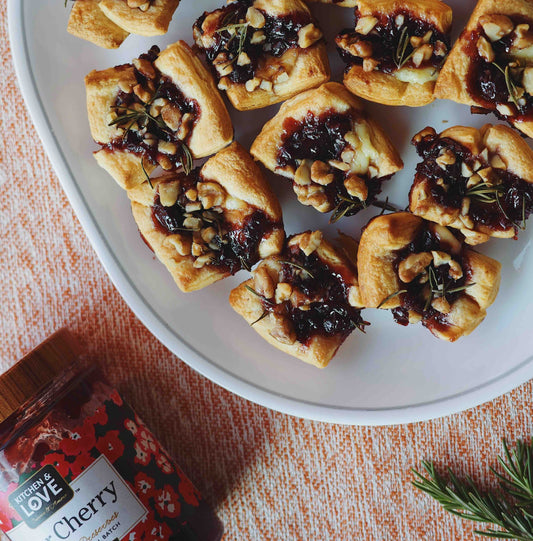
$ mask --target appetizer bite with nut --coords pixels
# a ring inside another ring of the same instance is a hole
[[[230,293],[230,304],[264,339],[277,348],[306,362],[321,368],[326,366],[344,341],[354,329],[364,330],[366,323],[361,316],[362,308],[355,265],[339,250],[323,239],[320,231],[308,232],[289,237],[286,247],[280,255],[267,258],[253,271],[253,277],[237,287]]]
[[[71,34],[91,42],[99,46],[110,49],[118,48],[130,33],[146,36],[154,36],[166,34],[173,15],[179,4],[179,0],[77,0],[73,4],[67,29]]]
[[[218,89],[225,90],[231,103],[239,110],[257,109],[282,101],[307,89],[315,87],[328,80],[330,75],[328,59],[322,33],[306,5],[300,0],[233,0],[225,7],[204,14],[194,23],[193,31],[196,44],[205,54],[218,80]]]
[[[155,46],[129,64],[90,73],[86,78],[87,104],[92,138],[102,147],[93,154],[98,162],[126,190],[144,182],[158,166],[167,171],[173,171],[181,167],[187,172],[191,170],[193,159],[208,156],[227,146],[233,140],[233,127],[227,110],[211,76],[186,43],[180,41],[168,47],[162,52]]]
[[[377,217],[371,220],[363,232],[358,251],[358,274],[362,301],[365,306],[391,310],[396,322],[402,325],[421,322],[432,334],[441,339],[452,342],[471,333],[485,318],[487,309],[495,300],[499,288],[501,264],[496,261],[465,247],[449,229],[405,212],[400,212]]]
[[[343,217],[353,215],[373,202],[381,190],[381,183],[404,166],[398,153],[382,129],[363,109],[362,103],[338,83],[331,82],[301,94],[284,103],[276,116],[265,125],[251,147],[251,154],[270,170],[292,180],[293,188],[301,204],[312,206],[320,212],[332,212],[331,223]]]
[[[436,97],[447,99],[472,106],[472,112],[492,112],[529,136],[533,137],[533,4],[527,0],[507,0],[503,2],[495,0],[480,0],[470,18],[466,28],[454,46],[440,74],[435,91]]]
[[[347,63],[344,79],[344,83],[350,91],[363,98],[387,105],[422,106],[434,101],[434,90],[439,71],[450,48],[450,34],[452,18],[452,9],[438,0],[357,0],[355,29],[342,31],[335,40],[342,59]]]
[[[128,190],[128,195],[132,202],[132,211],[142,237],[169,271],[180,289],[185,292],[201,289],[242,269],[249,269],[261,259],[280,253],[285,239],[280,205],[253,158],[236,142],[207,161],[202,168],[198,168],[187,174],[180,172],[166,174]]]
[[[507,126],[486,124],[481,130],[468,127],[456,126],[437,134],[433,128],[425,128],[412,139],[423,161],[417,166],[417,172],[410,193],[410,211],[417,215],[445,226],[460,229],[468,244],[478,244],[492,237],[515,238],[519,228],[525,230],[525,222],[533,210],[533,152],[518,133]]]

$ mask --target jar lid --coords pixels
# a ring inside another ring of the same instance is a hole
[[[64,327],[56,332],[20,360],[6,372],[0,376],[0,423],[4,420],[58,376],[78,358],[80,349],[75,337]]]

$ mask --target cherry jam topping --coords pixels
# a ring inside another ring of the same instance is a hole
[[[438,204],[451,209],[461,208],[463,197],[469,197],[467,186],[468,178],[462,175],[462,163],[466,164],[472,172],[475,168],[475,162],[483,162],[479,156],[475,156],[465,147],[451,138],[441,138],[437,135],[424,137],[416,146],[418,154],[424,159],[417,166],[417,173],[415,177],[414,186],[427,179],[429,183],[431,194]],[[525,221],[533,211],[533,186],[519,177],[506,170],[492,168],[493,182],[501,182],[501,188],[498,192],[493,194],[493,202],[489,202],[485,199],[470,196],[470,208],[468,214],[476,224],[484,225],[495,231],[500,231],[524,226]],[[447,149],[452,151],[456,158],[455,164],[446,165],[443,170],[436,161],[442,149]],[[439,179],[443,179],[445,187],[436,183]],[[481,168],[489,166],[482,163]]]
[[[506,68],[512,60],[512,47],[515,33],[510,33],[496,41],[491,41],[485,34],[480,24],[467,38],[467,44],[464,52],[476,60],[471,63],[467,78],[467,87],[470,94],[481,107],[492,112],[502,120],[513,119],[513,121],[520,120],[530,120],[533,115],[533,97],[526,92],[519,98],[510,96],[509,81],[511,86],[520,87],[521,83],[515,79],[514,69],[508,69],[506,74]],[[494,52],[495,58],[493,62],[489,62],[479,54],[477,47],[479,37],[485,37],[490,44]],[[510,17],[515,26],[521,24],[529,24],[533,27],[533,21],[520,16]],[[500,104],[505,105],[510,108],[512,114],[506,115],[495,109]],[[476,110],[473,112],[484,112]]]
[[[259,245],[262,239],[268,237],[275,229],[280,228],[281,224],[272,222],[265,213],[257,209],[247,216],[241,224],[230,223],[225,220],[223,214],[210,210],[204,210],[187,213],[185,207],[189,201],[185,194],[190,188],[195,188],[197,181],[201,179],[198,167],[189,176],[181,174],[178,199],[174,205],[169,207],[163,206],[160,202],[159,196],[156,197],[152,210],[152,219],[157,228],[165,234],[193,235],[193,230],[186,228],[183,223],[188,216],[197,216],[203,221],[204,227],[213,226],[218,232],[211,242],[218,246],[213,250],[214,258],[208,263],[233,274],[242,269],[249,269],[259,261]]]
[[[312,301],[308,310],[303,310],[286,301],[277,305],[263,298],[263,306],[266,311],[273,312],[286,316],[292,323],[298,341],[306,345],[311,338],[318,335],[325,336],[340,336],[343,340],[356,328],[363,329],[368,323],[363,320],[360,309],[355,308],[348,303],[349,286],[346,281],[353,279],[355,270],[344,268],[333,268],[327,265],[321,260],[316,251],[307,256],[301,250],[298,246],[288,246],[283,254],[283,260],[291,263],[281,263],[281,272],[280,281],[291,284],[293,289],[297,289]]]
[[[330,110],[317,115],[310,111],[301,122],[291,118],[284,119],[282,141],[278,151],[277,162],[280,167],[290,166],[296,170],[300,161],[306,159],[314,161],[319,160],[326,163],[331,160],[340,160],[342,152],[348,146],[344,136],[351,130],[355,119],[349,114],[342,114]],[[335,178],[333,182],[323,188],[332,207],[343,211],[345,206],[349,206],[350,210],[346,211],[342,216],[352,216],[373,202],[381,191],[381,182],[391,176],[370,179],[359,173],[360,177],[364,178],[368,188],[368,196],[365,202],[352,198],[347,192],[343,182],[346,177],[347,173],[331,167],[331,172]],[[349,205],[352,200],[354,205]]]
[[[195,22],[194,27],[201,35],[204,31],[213,32],[214,45],[203,49],[210,63],[214,62],[218,55],[222,53],[226,54],[233,70],[227,77],[234,83],[244,83],[253,78],[258,70],[263,64],[266,56],[280,57],[290,49],[298,47],[298,31],[308,24],[315,22],[308,13],[297,12],[281,16],[273,16],[262,10],[259,10],[265,18],[264,28],[256,29],[239,21],[245,20],[247,10],[253,4],[253,0],[239,0],[211,13],[220,13],[219,24],[217,28],[202,30],[202,24],[210,13],[206,12]],[[251,63],[240,65],[236,60],[240,52],[247,53]],[[264,40],[257,42],[253,38],[254,32],[264,32]],[[235,33],[230,32],[227,28],[235,29]]]
[[[391,310],[396,323],[406,326],[409,324],[409,311],[414,312],[422,316],[422,324],[429,329],[444,331],[449,324],[447,315],[433,308],[428,302],[428,288],[432,286],[430,281],[421,284],[418,277],[408,283],[400,282],[400,290],[407,291],[398,295],[400,306]],[[464,292],[464,286],[471,275],[471,270],[461,254],[452,254],[452,258],[459,262],[463,271],[463,276],[456,280],[449,276],[450,266],[446,264],[435,266],[431,262],[430,267],[434,277],[433,281],[439,285],[443,285],[446,291],[445,298],[451,306]],[[435,251],[442,251],[450,253],[450,246],[441,240],[437,234],[429,229],[426,225],[422,224],[414,240],[403,249],[397,251],[394,266],[397,273],[400,263],[411,254],[416,253]],[[437,298],[441,295],[435,292],[432,298]]]
[[[188,162],[189,158],[182,142],[177,136],[163,121],[160,117],[156,118],[150,115],[141,117],[146,129],[141,133],[138,129],[134,129],[135,119],[131,118],[131,125],[128,119],[118,125],[126,130],[123,134],[102,147],[111,150],[118,150],[130,152],[139,155],[144,163],[150,163],[156,166],[162,157],[169,159],[175,169]],[[172,82],[170,78],[163,75],[153,66],[156,73],[156,79],[150,81],[139,71],[135,68],[135,75],[137,82],[145,88],[151,83],[155,85],[156,90],[151,101],[161,98],[178,107],[182,115],[188,113],[194,116],[193,126],[198,119],[200,112],[200,108],[196,100],[186,98],[179,88]],[[150,106],[142,102],[135,93],[119,91],[111,109],[119,116],[127,115],[133,113],[133,109],[139,105],[144,106],[149,113]],[[160,153],[158,149],[158,140],[177,144],[178,150],[175,154]],[[160,50],[157,46],[153,46],[148,52],[138,57],[153,63],[158,57]],[[149,133],[155,136],[154,143],[150,145],[144,137],[144,133]],[[191,130],[185,141],[189,139]]]
[[[448,51],[450,47],[450,39],[448,35],[442,33],[431,23],[418,18],[408,10],[398,10],[390,14],[374,14],[378,22],[372,31],[366,35],[356,32],[352,29],[343,30],[337,39],[345,38],[369,42],[372,46],[372,59],[379,61],[378,71],[390,74],[402,67],[416,67],[421,69],[429,67],[440,68],[445,57],[434,54],[427,60],[416,66],[412,63],[411,54],[414,50],[407,38],[416,37],[424,37],[428,31],[432,33],[428,43],[433,46],[439,41],[443,43]],[[353,55],[345,49],[338,46],[339,55],[347,64],[347,71],[353,64],[362,65],[364,59]],[[407,45],[401,55],[399,50],[402,46],[401,40],[407,40]],[[360,12],[356,9],[355,24],[361,17]],[[397,17],[403,18],[403,24],[397,24]]]

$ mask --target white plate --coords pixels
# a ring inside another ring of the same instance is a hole
[[[483,324],[470,336],[454,344],[442,343],[420,325],[407,328],[396,325],[386,311],[366,310],[363,316],[373,323],[365,335],[354,331],[327,369],[321,371],[283,354],[267,344],[230,308],[226,298],[233,287],[247,277],[245,271],[197,293],[183,294],[178,290],[163,266],[156,261],[141,239],[131,215],[127,197],[106,172],[99,168],[90,153],[96,148],[91,139],[86,115],[83,76],[94,68],[100,69],[129,61],[155,43],[163,47],[177,39],[192,40],[191,25],[200,12],[223,5],[223,0],[183,0],[167,35],[156,39],[130,36],[119,50],[107,52],[66,33],[69,9],[64,9],[62,0],[9,0],[9,26],[14,59],[24,98],[61,183],[97,253],[115,285],[139,318],[169,349],[202,374],[231,391],[262,405],[297,416],[338,423],[377,425],[417,421],[456,412],[491,399],[526,381],[533,375],[531,327],[533,316],[531,273],[533,266],[530,231],[521,234],[519,240],[492,240],[480,250],[504,262],[501,292]],[[455,124],[480,125],[495,118],[470,116],[468,108],[440,100],[428,107],[413,109],[369,105],[369,109],[385,126],[405,159],[405,169],[386,184],[382,196],[403,207],[405,203],[417,161],[414,149],[409,143],[411,136],[428,124],[440,130]],[[327,217],[298,204],[286,180],[270,177],[283,205],[287,233],[292,234],[310,228],[321,227],[332,236],[337,228],[327,225]],[[334,74],[338,80],[342,69],[332,45],[335,32],[351,24],[352,10],[332,6],[313,6],[313,12],[327,29]],[[232,112],[238,141],[248,146],[263,124],[276,111],[276,107],[256,112],[242,113]],[[357,236],[361,226],[376,212],[369,209],[360,215],[342,220],[342,230]],[[475,2],[454,1],[456,34]]]

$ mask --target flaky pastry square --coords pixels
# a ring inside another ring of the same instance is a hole
[[[194,38],[197,45],[205,54],[218,80],[219,89],[225,90],[230,101],[239,110],[258,109],[287,99],[307,89],[315,87],[328,80],[330,76],[328,57],[322,33],[306,5],[300,0],[236,0],[212,12],[205,12],[196,22],[193,28]]]
[[[363,231],[358,250],[358,274],[362,301],[366,306],[391,310],[397,323],[404,325],[421,322],[435,337],[452,342],[471,333],[485,318],[487,309],[494,301],[499,289],[501,265],[495,260],[467,248],[449,229],[406,212],[399,212],[373,218]]]
[[[361,102],[349,92],[342,84],[331,82],[301,94],[284,103],[275,117],[267,122],[251,147],[251,154],[268,169],[292,180],[293,188],[301,204],[312,206],[320,212],[332,212],[331,222],[336,221],[342,217],[352,215],[372,203],[381,190],[381,183],[404,166],[401,158],[382,128],[366,113]]]
[[[283,247],[284,235],[281,209],[279,203],[257,165],[243,147],[235,142],[205,162],[202,168],[196,169],[187,175],[179,172],[167,173],[128,190],[134,217],[142,237],[169,271],[180,289],[185,292],[201,289],[242,269],[250,269],[260,259],[279,253]]]

